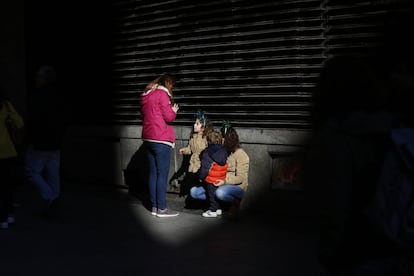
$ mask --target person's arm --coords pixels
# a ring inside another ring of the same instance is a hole
[[[204,181],[207,176],[209,172],[213,161],[209,157],[207,152],[205,151],[204,151],[201,156],[201,166],[199,170],[199,178]]]
[[[160,103],[160,108],[163,117],[166,122],[172,122],[175,120],[178,109],[178,105],[174,104],[174,106],[171,106],[169,96],[164,92],[162,92],[160,98],[161,96]]]
[[[179,153],[182,154],[188,155],[192,153],[191,147],[190,145],[193,138],[190,138],[189,142],[187,146],[179,149]]]
[[[10,117],[13,124],[16,128],[23,128],[24,126],[24,122],[22,117],[16,110],[11,102],[7,102],[5,103],[7,106],[7,112],[8,112]]]
[[[235,156],[235,170],[231,172],[229,172],[226,176],[225,184],[233,184],[237,185],[242,183],[246,181],[248,176],[249,166],[249,157],[244,152],[240,152]]]

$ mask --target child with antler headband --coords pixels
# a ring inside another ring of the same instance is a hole
[[[195,121],[193,126],[193,130],[187,146],[179,149],[179,153],[186,155],[191,155],[189,162],[188,172],[186,172],[186,179],[184,187],[180,187],[181,189],[180,194],[188,194],[190,187],[196,185],[199,181],[198,174],[201,164],[200,159],[200,155],[203,150],[208,146],[207,138],[206,137],[207,133],[211,131],[212,127],[207,118],[205,112],[201,110],[197,110],[195,114]]]

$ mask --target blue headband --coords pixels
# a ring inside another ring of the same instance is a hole
[[[199,109],[198,109],[196,113],[195,114],[196,119],[198,119],[202,124],[204,127],[206,124],[207,118],[204,112],[205,111],[203,111]]]

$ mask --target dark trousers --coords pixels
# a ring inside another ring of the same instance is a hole
[[[214,185],[209,183],[205,183],[206,188],[207,192],[207,200],[209,204],[209,210],[214,212],[218,209],[220,209],[220,206],[218,201],[217,200],[216,195],[216,191],[218,187]]]
[[[9,214],[13,214],[14,210],[13,209],[13,196],[15,185],[15,179],[12,172],[14,171],[16,163],[16,158],[8,158],[6,159],[0,159],[0,218],[0,222],[5,222]]]

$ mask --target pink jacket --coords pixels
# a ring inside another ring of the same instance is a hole
[[[142,129],[142,138],[145,140],[151,140],[155,141],[175,143],[175,134],[173,126],[170,124],[176,119],[176,114],[173,110],[171,104],[168,90],[162,86],[155,88],[141,94],[141,117],[143,122]]]

